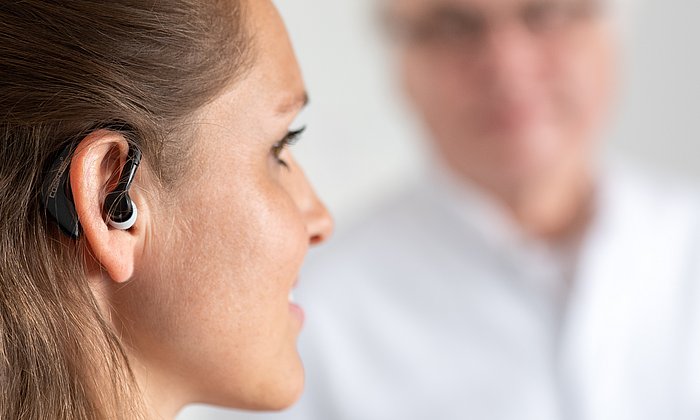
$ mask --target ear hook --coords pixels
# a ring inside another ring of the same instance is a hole
[[[133,227],[137,219],[138,211],[136,206],[131,199],[129,195],[129,190],[132,183],[141,160],[141,152],[136,146],[130,146],[126,162],[116,188],[106,196],[104,206],[105,213],[107,214],[109,224],[116,229],[127,230]]]

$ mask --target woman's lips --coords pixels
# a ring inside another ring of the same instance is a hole
[[[294,292],[295,291],[291,290],[288,297],[290,313],[302,324],[304,323],[305,315],[303,308],[296,303],[294,297]],[[298,278],[295,284],[295,287],[298,282]]]
[[[305,314],[303,308],[302,308],[297,304],[290,301],[289,306],[290,313],[291,313],[293,317],[299,321],[300,325],[303,325],[305,318]]]

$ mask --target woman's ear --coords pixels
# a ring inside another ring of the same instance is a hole
[[[129,230],[119,230],[110,227],[104,211],[105,196],[115,188],[127,157],[129,148],[128,142],[120,133],[106,130],[98,130],[85,137],[78,145],[72,158],[70,169],[70,186],[77,214],[82,228],[82,232],[92,258],[104,269],[113,281],[120,283],[128,281],[133,275],[136,257],[143,240],[144,224],[148,213],[141,211],[134,227]],[[130,194],[135,201],[140,197]]]

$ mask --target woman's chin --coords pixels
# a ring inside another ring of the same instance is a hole
[[[294,405],[300,398],[304,389],[305,378],[303,366],[297,353],[295,352],[293,359],[288,362],[287,366],[282,367],[266,376],[266,380],[262,378],[255,383],[248,384],[245,395],[241,395],[241,389],[237,387],[228,391],[225,395],[221,395],[218,400],[204,402],[206,404],[247,411],[282,411]]]
[[[296,403],[300,398],[304,390],[305,378],[304,369],[302,363],[297,353],[293,366],[288,369],[284,375],[278,375],[278,379],[266,386],[266,389],[260,397],[261,405],[255,410],[268,411],[279,411],[287,409]]]

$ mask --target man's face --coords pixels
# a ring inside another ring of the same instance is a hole
[[[583,165],[592,154],[593,145],[607,113],[615,77],[615,51],[612,32],[602,2],[594,0],[391,0],[387,12],[387,22],[399,46],[401,68],[407,92],[428,126],[440,155],[459,173],[494,188],[515,188],[538,177],[549,176],[564,165]]]

